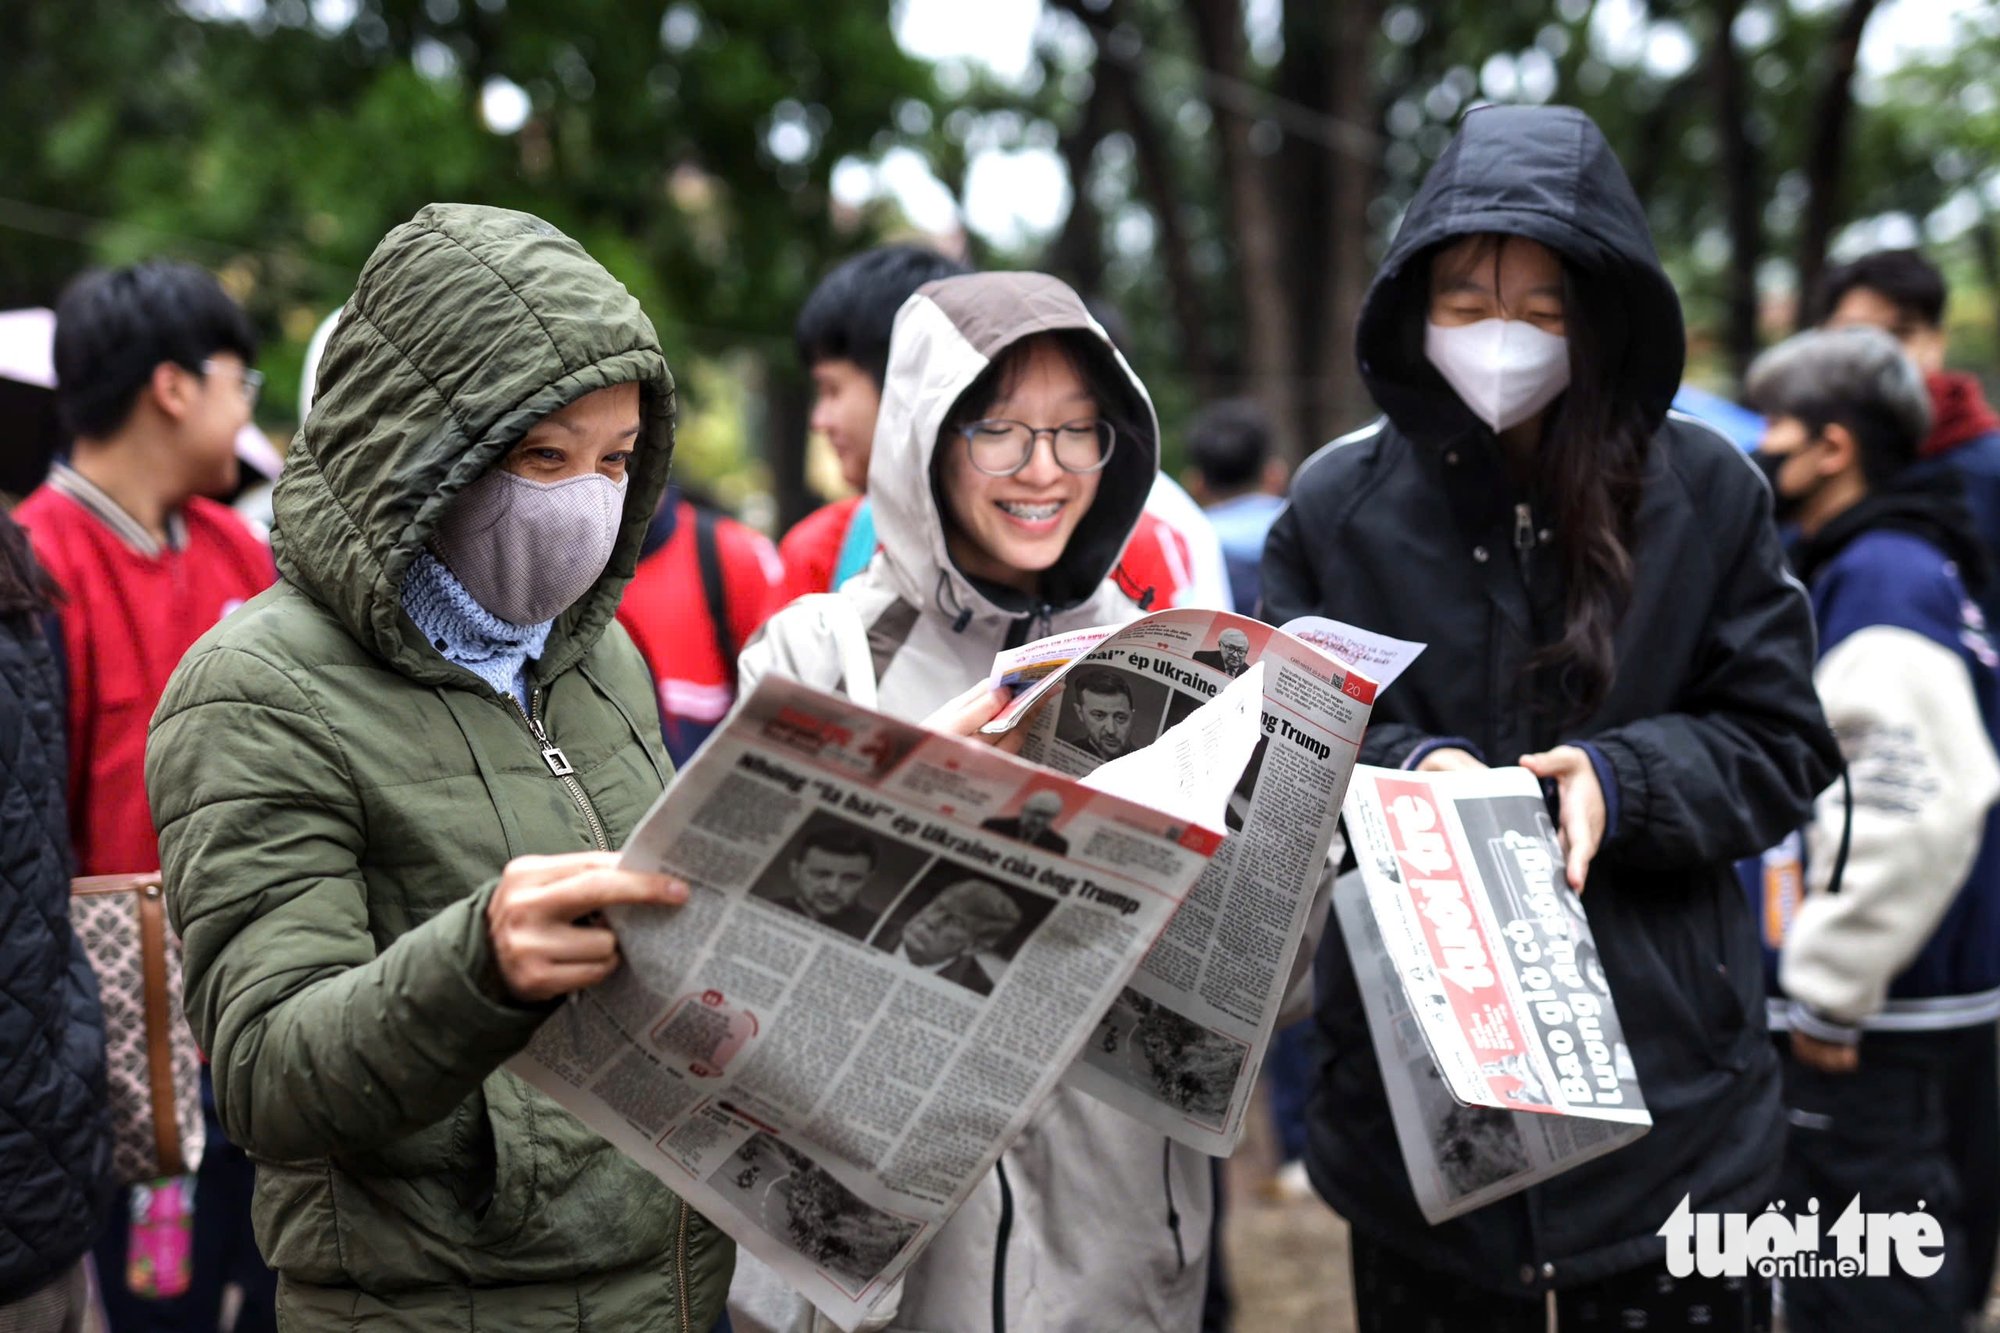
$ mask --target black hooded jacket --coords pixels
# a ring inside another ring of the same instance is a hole
[[[1655,1127],[1643,1140],[1528,1191],[1433,1228],[1418,1213],[1400,1157],[1346,951],[1335,938],[1319,954],[1318,1025],[1323,1043],[1306,1159],[1315,1184],[1356,1227],[1429,1267],[1495,1290],[1530,1295],[1658,1261],[1665,1249],[1655,1234],[1685,1193],[1695,1209],[1755,1209],[1774,1180],[1783,1140],[1776,1060],[1765,1033],[1759,943],[1729,866],[1802,824],[1839,762],[1811,683],[1815,647],[1807,596],[1786,574],[1767,489],[1750,463],[1716,432],[1667,410],[1684,362],[1679,300],[1656,259],[1640,205],[1602,135],[1584,115],[1566,108],[1492,108],[1473,113],[1421,189],[1367,297],[1357,333],[1361,370],[1386,417],[1309,459],[1269,539],[1262,574],[1268,620],[1318,613],[1430,646],[1376,706],[1361,761],[1399,767],[1428,740],[1456,737],[1499,765],[1567,741],[1589,742],[1610,772],[1614,815],[1584,898]],[[1615,637],[1617,673],[1602,704],[1578,722],[1523,671],[1530,657],[1561,634],[1564,591],[1558,519],[1514,491],[1496,442],[1423,357],[1429,255],[1441,242],[1481,231],[1530,237],[1556,250],[1584,283],[1612,284],[1630,335],[1613,377],[1655,424],[1637,513],[1632,594]]]
[[[109,1121],[106,1108],[105,1037],[97,980],[68,919],[70,859],[61,683],[53,656],[32,615],[0,611],[0,923],[0,1208],[0,1306],[20,1298],[64,1272],[93,1243],[111,1190]]]

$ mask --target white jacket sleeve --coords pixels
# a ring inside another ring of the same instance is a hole
[[[1922,949],[1962,887],[1981,844],[1987,812],[2000,795],[2000,769],[1962,660],[1948,648],[1911,630],[1877,625],[1850,635],[1825,656],[1815,673],[1815,685],[1848,764],[1853,793],[1852,839],[1843,881],[1837,894],[1826,892],[1841,838],[1845,803],[1839,782],[1820,795],[1807,835],[1809,893],[1786,937],[1778,977],[1784,993],[1819,1017],[1856,1025],[1880,1009],[1892,980]]]
[[[738,702],[747,699],[763,676],[777,674],[826,691],[843,691],[865,703],[873,704],[873,667],[868,655],[866,631],[853,607],[840,594],[815,594],[800,597],[773,615],[745,645],[738,657]],[[843,689],[848,675],[864,675],[863,690]],[[859,635],[858,656],[853,640]]]

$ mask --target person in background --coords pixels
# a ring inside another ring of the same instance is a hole
[[[1947,337],[1944,323],[1948,292],[1942,273],[1914,249],[1875,252],[1830,270],[1823,282],[1820,305],[1823,327],[1871,326],[1891,333],[1923,375],[1931,402],[1931,427],[1919,449],[1918,471],[1948,471],[1958,479],[1979,540],[1989,553],[2000,552],[2000,418],[1972,374],[1946,369]],[[1969,1317],[1982,1314],[1994,1279],[1996,1252],[2000,1252],[2000,1044],[1990,1040],[1955,1067],[1956,1079],[1949,1099],[1951,1152],[1962,1186],[1979,1202],[1967,1211],[1965,1307]],[[1973,594],[1986,630],[2000,630],[2000,578]]]
[[[1250,399],[1229,399],[1210,404],[1199,412],[1187,431],[1187,488],[1203,508],[1220,542],[1237,611],[1254,614],[1260,593],[1260,567],[1266,536],[1282,507],[1289,472],[1284,460],[1273,455],[1269,420],[1262,408]]]
[[[1269,420],[1261,406],[1249,399],[1226,399],[1205,406],[1187,431],[1188,490],[1201,503],[1220,541],[1237,610],[1249,615],[1258,610],[1261,594],[1261,563],[1269,529],[1283,507],[1289,469],[1273,452]],[[1312,1196],[1303,1161],[1306,1133],[1305,1112],[1311,1086],[1310,1021],[1303,1018],[1273,1033],[1264,1066],[1278,1159],[1277,1171],[1261,1188],[1274,1199],[1303,1199]]]
[[[231,493],[238,479],[237,434],[248,423],[262,380],[253,365],[259,344],[247,318],[208,272],[188,264],[153,261],[77,278],[58,302],[54,347],[59,412],[73,437],[72,453],[15,511],[42,562],[66,594],[56,611],[68,697],[68,808],[78,874],[150,873],[160,861],[143,775],[147,725],[173,671],[196,639],[273,581],[269,550],[236,513],[213,498]],[[240,1333],[275,1328],[275,1281],[256,1253],[247,1213],[250,1166],[210,1115],[209,1145],[197,1178],[191,1285],[185,1296],[145,1300],[126,1289],[126,1196],[116,1199],[96,1253],[106,1306],[116,1333],[214,1328],[227,1284],[242,1290]]]
[[[15,511],[40,561],[66,593],[58,609],[69,696],[69,809],[80,875],[148,872],[158,868],[158,851],[142,779],[147,723],[170,674],[193,641],[274,579],[270,554],[236,515],[207,496],[228,493],[237,481],[235,438],[250,414],[263,380],[253,366],[258,342],[246,316],[208,272],[186,264],[156,261],[77,278],[58,303],[55,345],[59,410],[74,442],[71,455]]]
[[[781,604],[785,573],[777,549],[762,535],[670,485],[647,531],[638,568],[620,603],[617,616],[643,654],[653,677],[662,731],[670,758],[677,767],[684,765],[733,706],[736,698],[736,658],[742,646]]]
[[[1838,785],[1821,796],[1806,834],[1806,894],[1777,943],[1777,983],[1789,1002],[1785,1102],[1789,1122],[1784,1197],[1819,1199],[1822,1218],[1836,1218],[1858,1193],[1869,1213],[1929,1211],[1942,1228],[1941,1269],[1924,1279],[1898,1269],[1885,1276],[1786,1278],[1786,1318],[1797,1333],[1873,1328],[1952,1333],[1962,1325],[1967,1208],[1992,1207],[1992,1198],[1962,1187],[1949,1151],[1947,1113],[1955,1068],[1991,1045],[2000,1003],[2000,773],[1994,730],[2000,722],[2000,659],[1969,598],[1992,574],[1954,480],[1915,467],[1930,425],[1930,397],[1919,374],[1889,335],[1871,328],[1801,334],[1761,355],[1747,375],[1748,400],[1770,421],[1756,458],[1771,482],[1779,518],[1798,525],[1792,561],[1811,591],[1820,644],[1814,681],[1851,773],[1851,804]],[[1828,891],[1846,838],[1847,853],[1837,891]]]
[[[1775,1195],[1784,1135],[1779,1066],[1765,1026],[1758,941],[1731,866],[1802,825],[1841,761],[1812,685],[1812,608],[1785,568],[1766,487],[1740,450],[1710,429],[1668,414],[1686,353],[1680,302],[1652,244],[1643,208],[1597,126],[1572,107],[1487,107],[1470,112],[1417,193],[1365,298],[1355,338],[1360,369],[1384,418],[1319,452],[1295,477],[1291,503],[1273,526],[1262,571],[1265,617],[1277,623],[1316,613],[1430,646],[1375,706],[1360,761],[1438,772],[1520,764],[1551,789],[1566,849],[1564,879],[1584,900],[1654,1126],[1641,1140],[1540,1184],[1432,1227],[1415,1206],[1345,946],[1329,939],[1316,956],[1318,1071],[1305,1161],[1314,1187],[1350,1222],[1358,1329],[1544,1330],[1552,1301],[1563,1329],[1694,1327],[1744,1332],[1769,1326],[1767,1282],[1668,1274],[1659,1228],[1684,1198],[1696,1213],[1758,1212]]]
[[[783,600],[835,590],[869,563],[877,546],[872,509],[866,503],[865,492],[893,325],[900,306],[924,283],[969,271],[964,265],[923,246],[904,244],[875,247],[838,264],[822,278],[798,313],[794,328],[795,348],[814,385],[809,427],[825,436],[835,455],[843,482],[854,494],[819,508],[788,531],[778,545],[784,568]]]
[[[621,965],[614,934],[594,917],[606,905],[684,903],[685,884],[617,867],[615,854],[669,777],[644,663],[613,615],[664,487],[672,453],[673,383],[653,329],[633,297],[575,242],[541,219],[504,209],[436,203],[387,234],[364,268],[319,369],[319,393],[274,494],[281,581],[204,637],[179,666],[160,704],[147,753],[147,784],[159,821],[167,910],[184,941],[187,1020],[211,1057],[221,1120],[255,1158],[258,1238],[277,1269],[287,1330],[420,1329],[517,1333],[711,1327],[720,1315],[735,1247],[664,1184],[501,1065],[533,1040],[561,997],[604,981]]]
[[[890,245],[863,252],[833,268],[809,296],[795,324],[795,343],[815,387],[810,427],[826,436],[837,457],[844,483],[857,494],[827,504],[795,525],[778,543],[785,574],[781,604],[808,594],[835,591],[866,567],[879,547],[873,508],[865,493],[892,329],[897,312],[917,288],[930,281],[971,271],[965,265],[917,245]],[[1122,589],[1145,610],[1187,605],[1221,605],[1227,594],[1218,548],[1206,562],[1194,542],[1215,543],[1195,505],[1170,478],[1156,476],[1143,514],[1113,574]],[[1091,314],[1115,321],[1115,313],[1096,306]],[[1117,329],[1110,328],[1113,344],[1123,348]]]
[[[1989,551],[2000,550],[2000,414],[1987,402],[1978,379],[1973,374],[1946,368],[1948,344],[1944,322],[1948,292],[1942,273],[1914,249],[1875,252],[1829,270],[1823,282],[1820,304],[1822,328],[1875,327],[1892,334],[1923,375],[1931,403],[1931,427],[1919,450],[1920,464],[1931,469],[1948,468],[1959,477],[1980,538]],[[1977,597],[1989,628],[2000,627],[2000,587],[1987,587]]]
[[[0,943],[0,1038],[0,1184],[0,1328],[12,1333],[82,1333],[90,1303],[85,1258],[102,1225],[112,1192],[110,1129],[106,1105],[105,1034],[96,978],[69,921],[70,829],[65,809],[63,682],[40,622],[62,595],[34,560],[24,533],[0,511],[0,812],[0,917],[6,924]]]

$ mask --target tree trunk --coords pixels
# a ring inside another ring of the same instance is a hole
[[[1093,103],[1103,106],[1107,128],[1120,123],[1133,142],[1137,184],[1154,216],[1157,228],[1157,250],[1165,275],[1184,370],[1204,398],[1213,393],[1217,372],[1206,307],[1182,210],[1184,198],[1167,135],[1147,102],[1139,75],[1140,57],[1136,43],[1129,52],[1117,39],[1118,28],[1128,20],[1122,0],[1112,0],[1100,10],[1091,9],[1083,0],[1047,0],[1052,7],[1075,16],[1091,34],[1095,47]]]
[[[1742,0],[1714,0],[1708,75],[1721,142],[1726,212],[1731,246],[1724,337],[1724,344],[1733,384],[1740,387],[1759,344],[1757,275],[1763,252],[1761,163],[1747,123],[1750,114],[1742,63],[1734,43],[1733,30]]]
[[[1371,58],[1384,0],[1352,0],[1337,7],[1294,0],[1284,12],[1284,56],[1277,72],[1277,96],[1291,106],[1272,190],[1283,238],[1282,271],[1296,278],[1286,286],[1299,433],[1306,451],[1339,432],[1367,409],[1354,358],[1353,331],[1370,272],[1368,207],[1379,188],[1380,144],[1364,143],[1379,122],[1378,82]],[[1311,133],[1302,121],[1309,116],[1318,122]]]
[[[1323,273],[1325,335],[1317,368],[1322,414],[1306,441],[1310,448],[1353,427],[1370,411],[1370,401],[1359,374],[1354,337],[1363,301],[1374,267],[1369,251],[1372,232],[1368,211],[1381,186],[1380,154],[1338,150],[1331,155],[1331,205],[1324,230]],[[1372,56],[1384,6],[1381,0],[1344,0],[1332,29],[1328,59],[1331,96],[1325,110],[1338,122],[1373,124],[1375,104]]]
[[[2000,235],[1996,235],[1996,227],[1992,213],[1982,211],[1981,215],[1970,230],[1969,235],[1988,291],[1993,300],[1993,310],[1995,321],[1996,349],[2000,349]]]
[[[1230,230],[1237,243],[1237,286],[1242,307],[1246,372],[1250,393],[1264,406],[1273,424],[1275,441],[1282,454],[1295,462],[1303,456],[1289,341],[1287,286],[1281,263],[1281,239],[1268,168],[1252,145],[1252,118],[1236,99],[1210,98],[1217,128],[1216,138]],[[1241,87],[1247,74],[1243,14],[1239,0],[1186,0],[1205,67],[1215,79]]]
[[[809,411],[809,387],[789,363],[789,356],[774,360],[765,358],[764,369],[762,435],[766,443],[766,458],[772,479],[778,534],[782,534],[812,511],[822,502],[807,486],[805,478]]]
[[[1096,150],[1110,129],[1106,97],[1101,82],[1094,80],[1094,89],[1077,116],[1076,122],[1062,137],[1057,147],[1072,187],[1072,206],[1048,254],[1051,271],[1067,280],[1079,291],[1091,295],[1101,290],[1104,278],[1103,218],[1090,195],[1091,169]]]
[[[1861,36],[1879,0],[1848,0],[1821,60],[1825,75],[1812,110],[1804,167],[1808,193],[1797,250],[1798,327],[1810,325],[1832,232],[1841,213],[1841,183],[1853,97],[1852,84]]]

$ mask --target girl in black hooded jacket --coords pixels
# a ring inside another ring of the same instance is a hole
[[[106,1104],[104,1034],[96,979],[68,920],[70,833],[65,808],[66,770],[60,677],[37,617],[48,611],[55,588],[33,561],[24,533],[0,511],[0,924],[0,1173],[0,1328],[31,1333],[63,1333],[83,1326],[87,1300],[82,1258],[92,1243],[110,1196],[110,1143]]]
[[[1557,796],[1571,882],[1584,899],[1654,1125],[1642,1140],[1535,1187],[1432,1228],[1419,1214],[1404,1170],[1345,949],[1333,939],[1319,953],[1319,1069],[1306,1164],[1317,1189],[1351,1222],[1360,1328],[1541,1329],[1554,1291],[1562,1329],[1647,1327],[1757,1328],[1769,1296],[1753,1282],[1670,1278],[1659,1230],[1685,1195],[1693,1211],[1760,1211],[1776,1178],[1783,1136],[1776,1061],[1763,1022],[1759,945],[1729,865],[1799,826],[1839,763],[1812,686],[1813,634],[1805,592],[1786,575],[1764,483],[1727,440],[1668,409],[1685,360],[1682,315],[1628,181],[1594,123],[1571,108],[1491,108],[1472,113],[1419,192],[1366,299],[1357,334],[1360,369],[1385,417],[1309,459],[1268,541],[1262,577],[1269,621],[1319,613],[1430,646],[1376,707],[1361,761],[1414,768],[1524,764]]]

